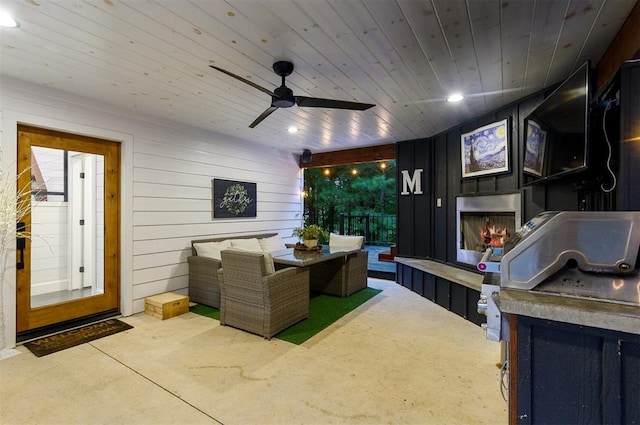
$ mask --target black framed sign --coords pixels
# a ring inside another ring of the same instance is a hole
[[[256,201],[257,187],[256,183],[219,179],[213,179],[212,184],[213,214],[213,218],[236,218],[257,217]]]

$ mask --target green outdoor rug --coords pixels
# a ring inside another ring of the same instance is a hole
[[[220,311],[216,308],[200,304],[196,304],[190,308],[190,312],[192,312],[204,316],[218,320],[220,320]]]
[[[297,345],[301,344],[342,317],[378,294],[383,290],[367,287],[349,296],[344,298],[328,295],[312,293],[310,297],[310,309],[309,318],[302,321],[284,330],[274,337]],[[191,312],[218,320],[220,319],[220,315],[219,310],[215,308],[197,304],[190,308]]]

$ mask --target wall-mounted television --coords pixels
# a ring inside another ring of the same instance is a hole
[[[589,166],[589,110],[591,99],[591,73],[590,62],[586,62],[557,87],[549,96],[524,119],[524,150],[522,167],[523,175],[523,185],[547,181],[572,173],[586,170]]]

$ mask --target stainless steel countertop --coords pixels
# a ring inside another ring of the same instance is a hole
[[[605,329],[625,332],[633,334],[640,334],[640,306],[595,299],[580,298],[558,294],[502,288],[500,292],[500,310],[504,313],[520,315]]]

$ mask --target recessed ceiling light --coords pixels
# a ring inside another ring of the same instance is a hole
[[[288,132],[291,133],[296,133],[300,130],[297,127],[293,126],[292,126],[288,128]]]
[[[3,11],[0,11],[0,26],[4,27],[13,28],[19,27],[19,22],[12,17],[12,16],[7,13]]]
[[[450,95],[447,99],[447,101],[453,103],[462,101],[464,98],[464,96],[463,95],[459,93],[457,93]]]

